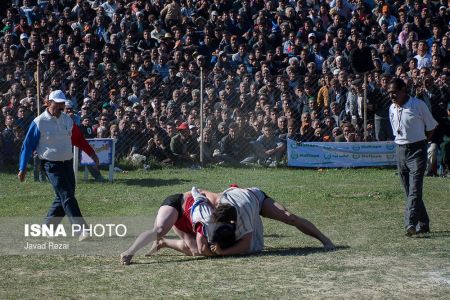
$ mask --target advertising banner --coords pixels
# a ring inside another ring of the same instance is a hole
[[[393,142],[360,142],[350,143],[316,142],[305,142],[299,143],[293,140],[288,140],[287,144],[288,166],[317,168],[358,167],[385,166],[396,166],[396,144]]]
[[[111,165],[113,160],[113,139],[104,138],[106,139],[87,139],[88,142],[95,151],[99,159],[100,165]],[[93,161],[85,152],[81,151],[80,165],[94,165]]]

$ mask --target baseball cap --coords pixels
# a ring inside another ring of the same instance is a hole
[[[309,33],[308,38],[314,37],[315,39],[316,35],[313,33]]]
[[[71,109],[73,109],[73,106],[71,101],[70,100],[66,100],[65,103],[65,107]]]
[[[195,128],[197,128],[197,126],[193,124],[189,125],[189,127],[190,131],[191,130]]]
[[[189,128],[187,124],[184,122],[180,124],[177,128],[179,130],[185,130]]]
[[[27,34],[26,33],[22,33],[20,36],[21,41],[23,39],[28,39],[29,38]]]
[[[66,98],[64,94],[61,90],[54,90],[56,91],[52,91],[49,96],[49,100],[53,101],[57,103],[64,103],[66,102]]]

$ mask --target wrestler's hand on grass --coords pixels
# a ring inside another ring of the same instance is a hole
[[[223,255],[222,250],[218,244],[212,244],[210,247],[211,251],[217,255],[222,255],[222,253]]]

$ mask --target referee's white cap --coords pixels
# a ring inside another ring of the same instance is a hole
[[[57,103],[65,103],[66,99],[65,94],[60,90],[54,90],[56,91],[52,91],[49,96],[49,100],[53,101]]]

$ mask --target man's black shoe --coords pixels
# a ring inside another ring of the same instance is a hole
[[[416,230],[414,226],[411,225],[407,227],[406,232],[406,236],[410,237],[414,237],[412,236],[416,235]]]

